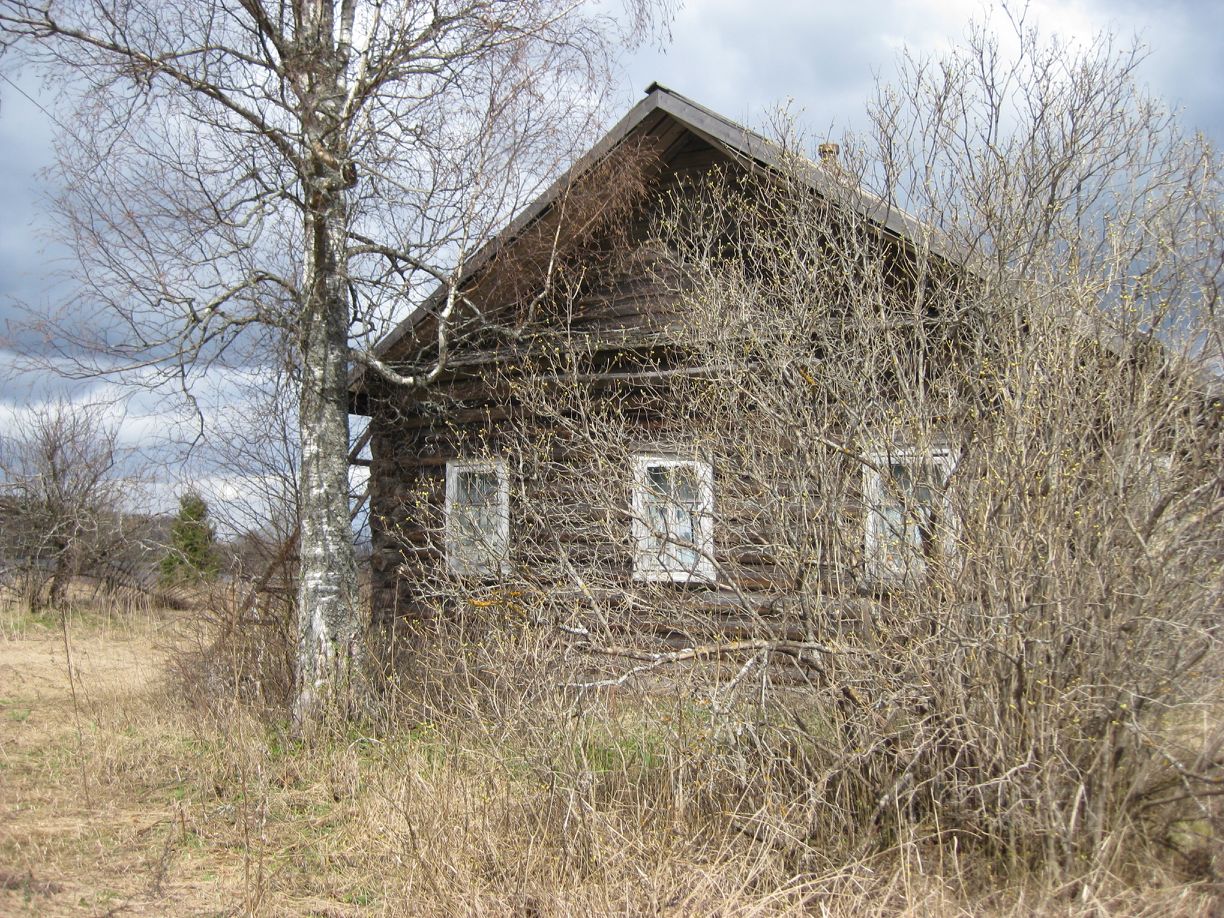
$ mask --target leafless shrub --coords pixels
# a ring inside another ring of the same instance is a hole
[[[1008,70],[987,33],[942,63],[914,62],[874,109],[876,137],[846,139],[840,161],[816,166],[798,155],[768,174],[737,169],[681,191],[647,243],[608,257],[571,286],[553,286],[553,322],[521,336],[521,360],[498,364],[492,384],[512,394],[503,418],[476,433],[459,421],[440,434],[470,465],[421,480],[405,518],[428,521],[410,542],[417,617],[442,634],[476,605],[483,609],[479,640],[495,644],[499,616],[514,608],[586,655],[540,646],[545,670],[525,670],[580,708],[595,693],[620,692],[698,663],[710,669],[678,694],[712,738],[709,754],[677,758],[666,781],[700,789],[704,807],[795,858],[823,863],[912,847],[987,853],[987,863],[1039,869],[1065,879],[1134,865],[1158,850],[1194,874],[1212,876],[1221,827],[1220,620],[1224,446],[1219,379],[1218,260],[1221,193],[1218,155],[1134,89],[1135,52],[1106,43],[1083,54],[1042,42],[1019,24],[1019,61]],[[604,275],[649,268],[679,306],[651,331],[614,350],[566,320]],[[443,517],[444,489],[461,489],[468,519]],[[500,527],[493,494],[508,488],[514,527]],[[469,549],[488,569],[454,564]]]
[[[28,422],[0,437],[0,512],[3,516],[0,561],[32,612],[47,606],[62,610],[72,578],[83,573],[93,575],[104,585],[114,585],[114,573],[122,565],[132,528],[124,523],[124,492],[130,490],[130,479],[119,467],[123,458],[117,442],[117,430],[101,419],[101,406],[77,406],[61,401],[35,411]]]
[[[294,406],[296,395],[291,381],[279,375],[250,375],[238,389],[244,409],[217,420],[196,458],[196,479],[189,487],[207,498],[210,511],[227,537],[226,558],[220,579],[206,589],[190,615],[191,640],[177,648],[172,658],[182,692],[207,706],[245,704],[276,718],[282,714],[292,697],[296,649],[297,580],[300,509],[298,486],[299,446]]]
[[[261,586],[258,579],[224,578],[212,585],[181,622],[167,658],[177,694],[203,709],[226,710],[237,706],[276,720],[282,717],[292,696],[295,663],[294,604],[290,598]]]

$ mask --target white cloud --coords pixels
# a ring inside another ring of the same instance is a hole
[[[43,412],[61,403],[87,414],[115,433],[121,456],[120,473],[145,482],[146,487],[132,492],[133,509],[169,511],[176,507],[178,494],[190,486],[209,487],[219,500],[250,500],[260,489],[260,482],[247,474],[226,475],[218,470],[207,438],[245,418],[256,417],[254,406],[262,397],[254,385],[263,378],[257,370],[216,368],[191,380],[194,404],[188,402],[177,392],[140,386],[138,377],[129,385],[107,380],[66,381],[46,371],[16,375],[11,372],[12,355],[0,352],[0,370],[10,364],[9,383],[0,390],[0,437],[31,430]],[[206,438],[196,442],[202,426]]]

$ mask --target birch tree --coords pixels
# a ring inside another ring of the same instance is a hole
[[[297,723],[307,725],[337,701],[343,710],[358,657],[359,619],[347,493],[347,379],[354,360],[407,385],[423,385],[436,375],[437,366],[387,368],[373,358],[367,345],[428,288],[445,285],[441,309],[444,319],[471,309],[457,283],[464,255],[553,172],[596,113],[616,47],[647,35],[667,18],[667,0],[633,0],[613,19],[606,5],[549,0],[220,0],[180,4],[146,0],[6,0],[0,6],[0,48],[41,71],[61,89],[59,151],[64,190],[58,202],[82,267],[82,293],[56,328],[62,356],[80,373],[129,370],[188,389],[210,365],[259,360],[272,343],[287,342],[290,371],[300,377],[302,533]],[[105,316],[86,330],[80,315]]]

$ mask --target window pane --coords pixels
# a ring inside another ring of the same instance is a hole
[[[644,464],[642,487],[639,495],[643,529],[638,546],[639,563],[644,569],[675,573],[697,574],[709,563],[703,556],[703,540],[707,538],[709,508],[705,505],[709,498],[702,487],[702,467],[694,462],[661,462]]]
[[[667,466],[659,465],[647,466],[647,482],[649,489],[654,497],[665,497],[671,492],[671,477]]]
[[[456,475],[455,499],[458,504],[468,505],[496,503],[498,495],[498,474],[495,470],[472,469],[458,471]]]
[[[499,514],[496,507],[482,507],[472,506],[456,509],[455,514],[455,539],[463,546],[479,549],[483,547],[487,551],[499,542]]]
[[[677,502],[694,509],[698,507],[700,502],[699,491],[696,469],[691,466],[679,466],[673,468],[673,496]]]

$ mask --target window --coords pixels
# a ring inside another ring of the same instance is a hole
[[[682,582],[714,580],[713,539],[713,478],[711,466],[706,462],[656,456],[640,456],[635,458],[632,500],[635,579]]]
[[[929,452],[913,451],[882,451],[869,457],[871,464],[864,466],[867,519],[865,547],[869,573],[881,579],[902,579],[924,572],[928,558],[937,551],[948,552],[951,532],[945,488],[952,471],[951,453],[942,449]]]
[[[446,557],[451,570],[465,576],[494,576],[504,571],[508,560],[509,538],[509,487],[507,465],[503,459],[485,461],[453,460],[448,462],[446,469],[445,519]]]

